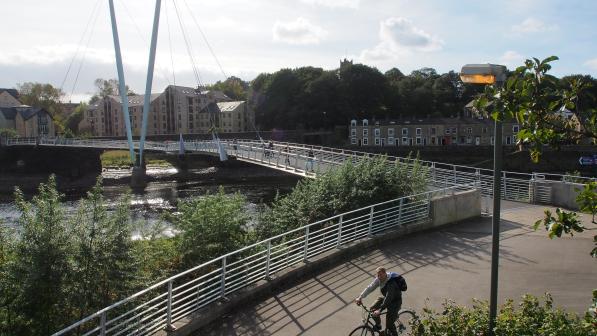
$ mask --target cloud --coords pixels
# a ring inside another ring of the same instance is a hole
[[[415,26],[410,20],[400,17],[393,17],[380,22],[380,27],[379,34],[380,42],[374,47],[370,49],[366,49],[361,52],[360,58],[363,60],[376,61],[393,59],[400,55],[414,51],[423,52],[429,52],[441,50],[443,46],[444,42],[438,38]]]
[[[597,58],[595,58],[593,59],[587,60],[587,61],[582,64],[594,70],[597,70]]]
[[[523,23],[512,26],[512,31],[519,34],[536,33],[551,31],[558,29],[557,25],[546,25],[543,21],[530,17],[526,19],[522,22]]]
[[[360,2],[360,0],[300,0],[304,3],[306,3],[312,5],[316,5],[333,8],[350,8],[355,9],[359,8]]]
[[[523,63],[526,58],[522,55],[515,51],[509,50],[504,53],[500,58],[500,63],[504,64],[510,68],[514,68],[523,65]]]
[[[273,31],[273,41],[278,42],[300,45],[315,44],[320,43],[327,33],[324,29],[311,23],[306,19],[299,17],[294,21],[285,23],[278,21],[274,24]]]

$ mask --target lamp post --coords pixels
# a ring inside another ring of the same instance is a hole
[[[502,124],[501,120],[495,120],[494,141],[494,165],[493,188],[493,206],[492,229],[491,279],[490,292],[489,335],[494,335],[494,331],[497,309],[497,295],[498,277],[499,255],[500,215],[501,188],[502,148]],[[494,84],[501,89],[506,78],[506,67],[502,65],[488,64],[468,64],[462,67],[460,77],[462,81],[466,83],[485,84]]]

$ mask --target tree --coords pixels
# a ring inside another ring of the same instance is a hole
[[[119,82],[117,79],[107,79],[98,78],[93,82],[96,87],[96,92],[91,98],[89,103],[94,104],[102,98],[111,95],[120,95]],[[128,85],[124,85],[128,96],[136,95],[136,93],[130,89]]]
[[[577,143],[585,138],[592,143],[597,143],[597,109],[593,106],[586,106],[579,111],[579,97],[585,97],[583,92],[593,84],[582,77],[575,76],[567,78],[563,86],[557,78],[548,74],[552,62],[558,59],[555,55],[541,61],[536,58],[526,60],[524,65],[519,67],[511,74],[502,88],[487,86],[485,92],[476,102],[477,109],[488,109],[494,119],[499,120],[516,119],[521,126],[517,138],[519,144],[529,146],[532,160],[536,162],[540,159],[540,154],[545,144],[558,149],[562,144]],[[564,211],[558,208],[554,217],[549,210],[545,212],[545,217],[534,224],[536,229],[543,223],[551,238],[559,237],[564,233],[572,235],[576,232],[581,232],[586,229],[580,221],[576,213]],[[596,186],[590,183],[577,199],[582,210],[595,213],[597,201]],[[564,108],[574,112],[574,118],[570,118],[568,114],[561,112]],[[597,247],[590,252],[597,258]],[[597,235],[593,238],[597,246]]]
[[[247,224],[249,217],[245,214],[246,204],[246,198],[239,193],[231,195],[226,195],[222,187],[216,194],[181,202],[179,206],[179,212],[168,217],[174,226],[181,231],[177,236],[179,253],[185,266],[193,266],[220,256],[238,249],[244,246],[246,241]]]
[[[131,199],[127,194],[119,200],[115,211],[108,212],[102,193],[102,180],[100,176],[94,186],[81,201],[76,215],[71,219],[74,235],[74,254],[73,261],[77,266],[73,277],[78,280],[73,284],[72,301],[77,303],[80,319],[92,312],[108,305],[128,294],[134,286],[137,273],[137,267],[136,258],[133,253],[134,247],[131,239],[132,233],[129,205]]]
[[[247,92],[249,87],[248,83],[237,77],[232,76],[223,81],[218,81],[214,84],[207,87],[210,90],[216,90],[221,91],[229,97],[234,100],[247,100]]]
[[[64,94],[59,88],[55,88],[50,84],[46,84],[30,82],[26,82],[22,84],[17,84],[18,89],[20,94],[19,99],[23,104],[44,109],[54,117],[56,117],[62,114],[62,110],[60,106],[60,101]]]
[[[47,184],[39,184],[38,195],[34,196],[31,202],[25,200],[23,193],[17,189],[15,193],[15,203],[20,213],[19,224],[21,228],[21,236],[15,247],[14,262],[10,268],[9,278],[18,281],[13,283],[15,290],[15,299],[11,303],[13,311],[19,318],[13,326],[11,331],[20,335],[29,335],[50,334],[64,325],[70,317],[69,286],[69,278],[73,273],[73,268],[70,262],[73,252],[69,231],[66,225],[65,214],[61,203],[61,195],[57,192],[55,176],[51,176]]]
[[[75,108],[73,112],[68,116],[64,122],[64,129],[66,134],[67,131],[74,135],[79,134],[79,125],[83,118],[84,114],[88,107],[88,105],[82,102]]]

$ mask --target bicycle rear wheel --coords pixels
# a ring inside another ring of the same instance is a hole
[[[418,321],[418,318],[415,312],[410,310],[401,310],[398,315],[396,322],[396,328],[398,332],[398,335],[412,335]]]
[[[360,326],[356,328],[348,335],[351,336],[374,336],[374,332],[373,329],[368,326]]]

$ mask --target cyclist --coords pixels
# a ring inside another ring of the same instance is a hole
[[[378,331],[382,331],[380,314],[383,309],[387,309],[386,320],[386,325],[387,335],[397,335],[395,323],[397,316],[402,304],[402,286],[407,284],[400,275],[394,272],[386,272],[386,268],[380,267],[376,268],[376,277],[366,289],[354,300],[357,305],[362,305],[362,299],[379,287],[382,294],[371,307],[373,311],[372,316],[375,322],[375,327]]]

